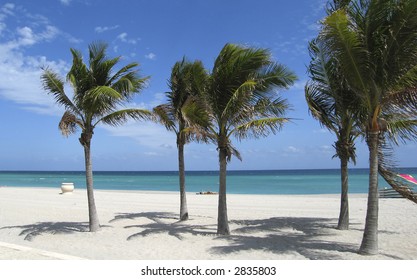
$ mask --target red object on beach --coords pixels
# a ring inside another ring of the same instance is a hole
[[[417,180],[412,176],[408,174],[399,174],[398,176],[408,181],[417,185]]]

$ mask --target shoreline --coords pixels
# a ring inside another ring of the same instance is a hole
[[[218,196],[187,194],[190,220],[178,223],[179,205],[179,196],[178,192],[96,190],[95,195],[98,213],[102,228],[96,233],[88,233],[88,216],[86,191],[75,189],[74,193],[60,195],[59,188],[24,188],[2,187],[0,191],[0,240],[6,243],[84,259],[103,260],[241,260],[298,260],[319,259],[324,260],[417,259],[417,212],[414,204],[404,199],[380,199],[380,254],[375,256],[362,256],[357,254],[362,236],[366,212],[367,196],[362,194],[350,194],[351,227],[349,231],[336,230],[340,204],[340,195],[252,195],[228,194],[228,212],[231,236],[220,236],[216,234]],[[45,259],[42,257],[0,247],[0,259]]]
[[[318,197],[316,196],[325,197],[340,197],[340,194],[334,193],[296,194],[267,194],[259,193],[255,194],[245,193],[227,193],[227,196],[233,195],[240,196],[238,195],[247,196],[279,196],[283,197],[288,196],[292,197],[293,196],[307,196]],[[95,188],[93,192],[106,192],[129,193],[156,194],[179,194],[179,191],[141,190],[114,189],[107,189]],[[27,186],[13,186],[1,185],[0,188],[17,189],[28,189],[51,190],[56,190],[61,193],[60,187],[49,187]],[[367,197],[368,193],[351,193],[348,197]],[[73,192],[86,192],[86,188],[75,188]],[[198,192],[186,191],[187,195],[200,195]],[[212,196],[217,196],[217,193],[213,193]],[[207,194],[203,194],[204,197]]]

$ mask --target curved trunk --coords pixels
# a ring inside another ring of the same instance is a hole
[[[86,181],[87,189],[88,204],[89,216],[89,226],[90,232],[94,232],[99,230],[100,226],[96,208],[94,196],[93,181],[92,161],[91,158],[91,147],[90,149],[91,143],[92,133],[89,135],[82,133],[80,141],[84,148],[85,158]]]
[[[344,157],[340,159],[340,174],[342,186],[342,190],[340,200],[340,208],[339,221],[337,227],[337,229],[344,230],[348,230],[349,228],[349,199],[348,195],[349,187],[349,183],[348,179],[349,177],[348,172],[349,174],[348,167],[348,159]]]
[[[369,185],[368,200],[366,220],[362,243],[360,247],[359,253],[366,255],[373,255],[378,253],[378,212],[379,208],[378,193],[378,142],[379,132],[370,132],[368,136],[368,140],[367,142],[370,154],[370,162]]]
[[[348,230],[349,228],[349,212],[348,191],[348,158],[346,157],[342,157],[341,159],[340,157],[341,165],[341,199],[340,212],[337,229],[342,230]]]
[[[184,153],[184,144],[180,143],[178,145],[178,153],[179,171],[179,175],[180,195],[180,220],[183,221],[188,220],[189,216],[188,213],[186,196],[185,181],[185,174]]]
[[[218,215],[217,234],[224,235],[229,235],[230,233],[228,222],[227,210],[226,191],[226,183],[227,161],[227,152],[225,148],[219,148],[219,159],[220,163],[219,184],[219,194],[218,211]]]

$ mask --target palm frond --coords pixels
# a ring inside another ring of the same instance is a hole
[[[153,115],[150,111],[142,109],[125,109],[121,110],[115,111],[103,117],[99,120],[93,125],[95,126],[100,122],[113,126],[116,126],[121,125],[125,123],[130,119],[139,120],[153,120]]]
[[[194,126],[203,129],[209,125],[209,116],[206,105],[204,101],[200,96],[189,96],[184,104],[181,108],[181,115],[184,122],[185,126],[190,127]]]
[[[129,64],[121,68],[111,77],[109,79],[107,83],[109,83],[106,85],[111,85],[115,83],[115,81],[116,81],[126,74],[130,72],[136,72],[138,71],[134,69],[139,66],[139,64],[134,62],[133,63],[129,63]]]
[[[407,199],[417,204],[417,192],[415,187],[413,188],[407,185],[404,180],[398,177],[399,171],[394,156],[393,150],[391,145],[384,141],[381,141],[379,146],[378,153],[378,172],[390,186],[402,196]]]
[[[408,111],[412,116],[412,114],[416,115],[417,107],[417,86],[407,87],[400,90],[396,91],[386,94],[382,100],[381,100],[384,106],[384,109],[392,112],[396,112],[397,110],[404,111]]]
[[[58,75],[58,74],[47,68],[45,68],[41,76],[41,80],[43,85],[44,90],[53,95],[55,99],[56,103],[57,103],[65,107],[65,109],[70,110],[74,112],[78,111],[70,99],[65,93],[64,88],[64,82]]]
[[[246,80],[240,85],[238,87],[231,95],[222,113],[221,118],[228,118],[243,111],[247,111],[252,109],[251,103],[251,96],[256,87],[257,82],[253,80]]]
[[[67,137],[77,131],[77,126],[78,126],[82,129],[84,128],[84,124],[82,120],[78,119],[72,112],[66,111],[65,111],[59,123],[59,128],[62,134]]]
[[[138,76],[135,72],[131,72],[119,78],[115,83],[111,85],[111,87],[123,95],[126,99],[131,99],[132,95],[140,91],[145,88],[149,79],[149,77],[144,77],[142,78]]]
[[[94,71],[99,69],[104,64],[102,63],[106,61],[106,51],[108,46],[107,44],[103,42],[98,41],[92,43],[88,46],[89,52],[89,59],[90,71],[94,72]],[[112,60],[117,60],[120,58],[116,58]]]
[[[279,96],[277,97],[273,97],[276,99],[270,98],[259,98],[256,102],[253,109],[256,115],[262,117],[280,117],[284,116],[291,107],[286,99],[283,98]]]
[[[97,86],[88,91],[84,97],[83,102],[83,107],[85,111],[88,115],[95,116],[101,116],[107,114],[112,111],[116,109],[117,105],[119,105],[123,102],[123,98],[120,93],[113,89],[109,87],[105,86]]]
[[[367,94],[369,90],[366,80],[373,72],[373,71],[369,64],[368,53],[363,47],[360,36],[351,28],[348,16],[344,10],[338,10],[326,18],[324,22],[324,26],[320,35],[326,43],[325,47],[327,52],[334,52],[335,56],[338,57],[344,77],[349,81],[349,85],[355,89],[355,92],[361,93],[360,97],[371,106]]]
[[[291,120],[287,118],[266,118],[264,119],[260,119],[252,120],[244,124],[238,126],[230,132],[230,135],[234,134],[238,139],[252,138],[256,138],[265,137],[272,133],[274,134],[281,130],[284,124]]]
[[[255,74],[256,88],[256,92],[262,95],[266,94],[270,94],[275,95],[274,91],[278,89],[287,89],[294,84],[294,82],[298,79],[294,72],[285,66],[281,64],[271,61],[260,68]]]
[[[324,126],[335,133],[338,133],[338,121],[336,116],[334,115],[335,111],[336,102],[334,98],[321,88],[315,84],[310,82],[305,86],[305,97],[308,105],[309,111],[314,118],[318,120]]]
[[[173,113],[174,110],[170,103],[165,104],[159,105],[154,108],[153,107],[153,112],[155,115],[157,119],[157,121],[165,126],[167,130],[172,131],[176,133],[178,133],[177,124],[175,117]]]
[[[388,124],[388,133],[387,137],[394,143],[398,146],[400,142],[405,143],[408,141],[417,141],[417,119],[411,119],[404,117],[402,117],[397,114],[394,117],[385,115],[390,121],[386,124]]]
[[[235,156],[238,160],[243,161],[243,159],[240,153],[235,147],[231,146],[229,147],[230,153],[231,154],[230,157],[228,154],[228,161],[231,161],[231,156],[232,155]]]
[[[190,127],[186,127],[179,132],[179,133],[184,140],[185,138],[185,144],[194,141],[200,143],[204,143],[215,142],[215,138],[213,138],[213,134],[207,129],[202,129],[201,127],[197,126],[188,126]]]

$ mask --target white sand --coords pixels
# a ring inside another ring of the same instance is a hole
[[[381,199],[379,221],[379,255],[368,257],[356,254],[362,238],[366,209],[366,195],[350,195],[351,230],[347,231],[336,230],[339,207],[339,195],[228,195],[228,205],[231,237],[216,236],[217,210],[217,195],[197,195],[190,192],[187,197],[190,220],[185,222],[177,222],[179,207],[179,197],[177,193],[122,191],[95,191],[97,208],[102,228],[98,233],[89,233],[86,191],[77,190],[72,194],[60,195],[60,189],[0,187],[0,259],[63,259],[76,257],[87,259],[135,259],[139,260],[160,259],[185,259],[190,260],[213,259],[267,259],[284,260],[303,259],[417,259],[417,206],[404,199]]]

